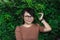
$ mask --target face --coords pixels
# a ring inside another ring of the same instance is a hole
[[[24,19],[25,23],[31,24],[34,20],[33,16],[32,16],[27,12],[25,12],[24,15]]]

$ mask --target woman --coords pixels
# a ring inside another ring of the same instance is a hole
[[[16,39],[17,40],[38,40],[38,33],[41,32],[46,32],[51,31],[51,27],[50,26],[43,18],[43,13],[38,13],[42,15],[39,19],[43,24],[45,26],[41,27],[38,23],[32,23],[34,22],[34,18],[35,14],[34,16],[34,10],[30,8],[25,8],[23,11],[22,18],[23,16],[24,21],[23,25],[19,26],[17,26],[15,31]]]

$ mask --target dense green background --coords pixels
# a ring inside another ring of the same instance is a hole
[[[58,35],[60,35],[60,31],[59,33],[60,29],[60,0],[0,0],[0,39],[3,40],[15,40],[15,32],[14,34],[15,30],[15,29],[17,25],[21,25],[23,21],[22,20],[24,19],[21,19],[20,14],[22,13],[22,9],[28,7],[34,8],[36,10],[35,13],[37,15],[39,14],[37,13],[41,11],[44,12],[44,17],[47,22],[51,25],[52,29],[52,31],[51,32],[43,33],[39,34],[39,40],[55,40],[55,37]],[[35,21],[40,22],[38,20]]]

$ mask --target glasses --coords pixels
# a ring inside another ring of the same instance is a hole
[[[31,18],[33,16],[27,16],[29,15],[23,17]]]

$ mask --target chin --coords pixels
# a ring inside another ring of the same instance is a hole
[[[31,24],[33,22],[28,22],[26,23]]]

